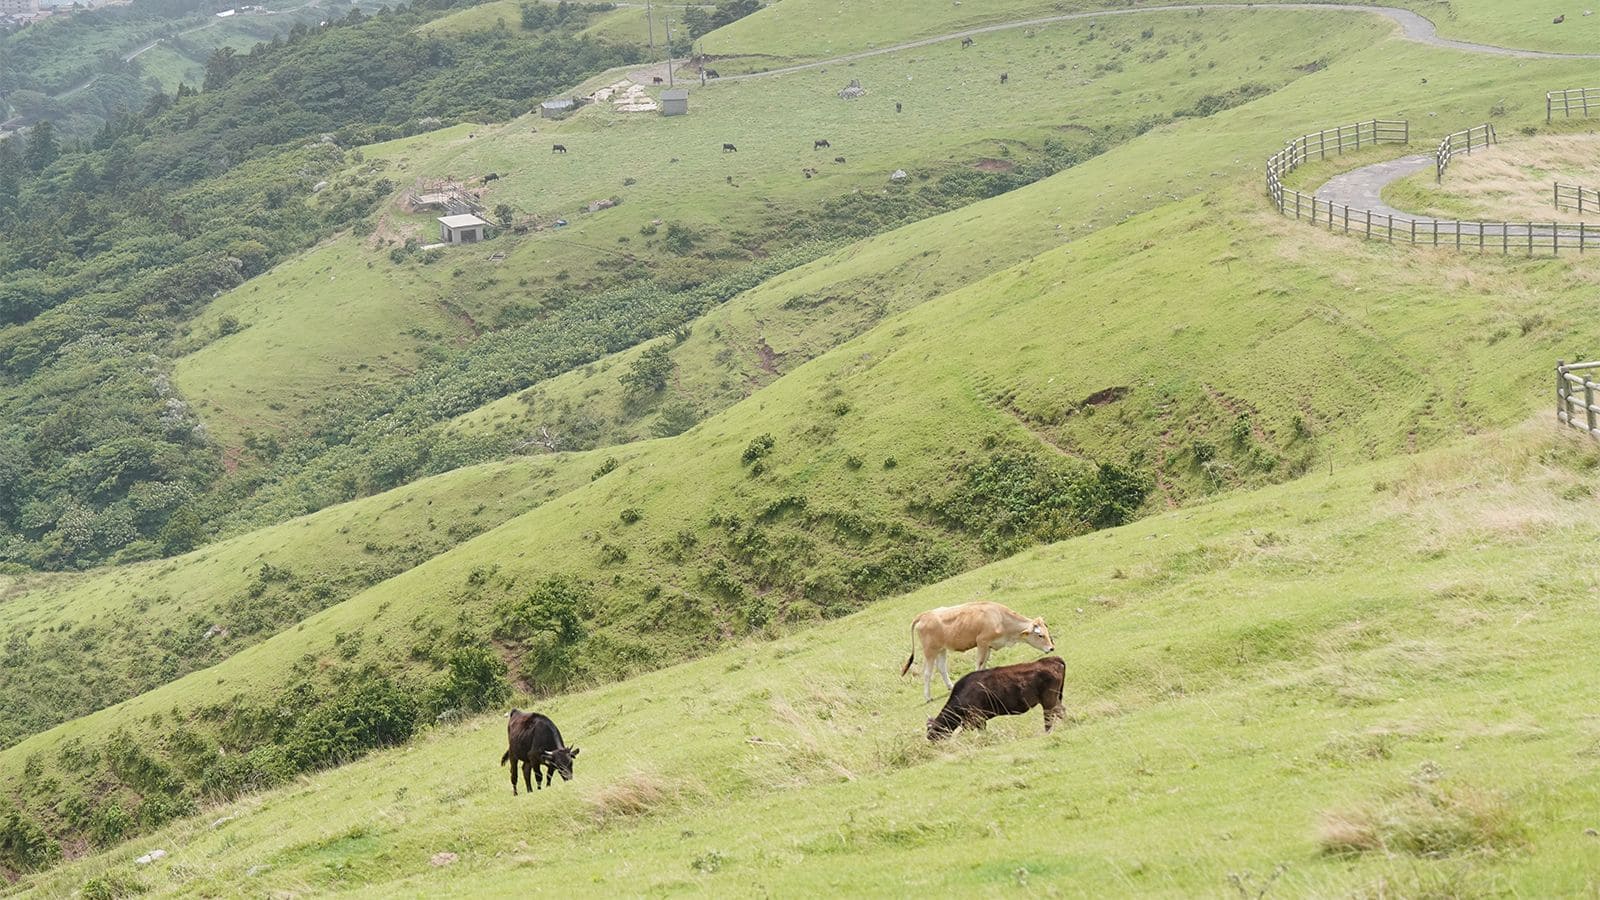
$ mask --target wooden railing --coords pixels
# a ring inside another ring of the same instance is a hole
[[[1493,124],[1487,123],[1445,136],[1436,150],[1436,181],[1440,181],[1454,155],[1471,152],[1497,142],[1497,137]]]
[[[1547,123],[1552,122],[1554,112],[1561,111],[1564,117],[1569,117],[1575,113],[1588,118],[1591,108],[1600,113],[1600,88],[1576,88],[1547,92]]]
[[[1284,148],[1267,160],[1266,169],[1267,191],[1282,212],[1284,208],[1283,177],[1311,159],[1324,159],[1331,154],[1335,156],[1379,143],[1409,143],[1409,123],[1403,120],[1381,120],[1375,119],[1340,126],[1301,136],[1287,141]]]
[[[1557,210],[1582,212],[1589,211],[1600,211],[1600,190],[1555,182],[1554,187],[1554,205]]]
[[[1559,255],[1561,251],[1585,253],[1590,249],[1600,250],[1600,225],[1525,222],[1519,223],[1426,219],[1383,213],[1336,203],[1290,189],[1281,189],[1283,204],[1279,211],[1328,230],[1386,242],[1449,248],[1462,251]]]
[[[1570,364],[1558,361],[1556,368],[1557,420],[1594,437],[1600,438],[1600,406],[1596,405],[1596,395],[1600,385],[1589,378],[1589,373],[1600,368],[1600,362],[1589,362]]]

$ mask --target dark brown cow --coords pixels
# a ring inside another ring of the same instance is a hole
[[[722,152],[726,153],[729,152],[737,152],[737,147],[731,143],[724,143],[722,146]]]
[[[989,719],[1003,715],[1021,715],[1042,704],[1046,734],[1050,732],[1066,712],[1062,704],[1065,664],[1062,658],[1052,656],[1032,662],[974,671],[961,678],[956,684],[939,714],[927,722],[927,737],[932,742],[949,736],[960,727],[983,729]]]
[[[559,731],[552,720],[538,712],[524,712],[514,709],[508,713],[508,749],[502,758],[501,764],[511,763],[511,781],[514,797],[517,793],[518,762],[521,763],[525,790],[535,790],[534,784],[529,783],[530,772],[540,790],[547,781],[552,787],[557,773],[566,781],[573,777],[573,760],[580,752],[578,747],[566,747]]]
[[[819,139],[814,141],[814,150],[825,148],[831,148],[831,143],[826,139]]]
[[[552,153],[559,153],[564,154],[568,152],[567,148],[562,144],[556,143],[558,144],[553,144]]]

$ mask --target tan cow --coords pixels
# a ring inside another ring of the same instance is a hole
[[[947,651],[963,652],[978,647],[977,669],[985,668],[992,650],[1024,642],[1044,652],[1052,652],[1055,648],[1043,618],[1027,618],[998,603],[979,601],[952,607],[941,607],[919,614],[912,623],[913,646],[911,654],[902,670],[902,677],[910,670],[919,643],[924,655],[923,675],[925,699],[931,701],[931,677],[936,666],[939,670],[948,690],[953,687],[948,670]]]

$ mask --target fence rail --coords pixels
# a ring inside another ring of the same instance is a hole
[[[1589,373],[1600,368],[1600,362],[1589,362],[1568,364],[1558,360],[1556,370],[1557,420],[1596,438],[1600,438],[1600,406],[1595,405],[1600,384],[1590,380]]]
[[[1591,108],[1600,113],[1600,88],[1575,88],[1547,92],[1547,123],[1553,121],[1554,112],[1559,111],[1567,118],[1576,113],[1584,117],[1589,117]]]
[[[1471,152],[1497,142],[1497,137],[1493,124],[1487,123],[1448,135],[1441,142],[1435,152],[1436,168],[1436,181],[1440,181],[1454,155]]]
[[[1285,147],[1267,160],[1266,169],[1267,191],[1282,212],[1284,208],[1283,177],[1311,159],[1325,159],[1329,155],[1342,155],[1346,150],[1355,151],[1362,147],[1382,143],[1409,143],[1409,122],[1404,120],[1385,120],[1373,119],[1322,130],[1286,141]]]
[[[1582,212],[1589,211],[1600,211],[1600,190],[1555,182],[1553,195],[1554,205],[1557,210]]]
[[[1335,203],[1290,189],[1283,189],[1282,213],[1330,230],[1386,242],[1451,248],[1462,251],[1559,255],[1562,251],[1584,253],[1591,249],[1600,251],[1600,226],[1587,224],[1483,222],[1413,218],[1368,210]]]

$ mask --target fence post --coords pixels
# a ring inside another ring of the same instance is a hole
[[[1558,360],[1556,367],[1557,407],[1557,417],[1559,422],[1567,422],[1569,407],[1567,400],[1567,383],[1565,377],[1565,365],[1564,360]]]
[[[1413,219],[1410,222],[1410,244],[1414,246],[1416,243],[1416,230],[1417,220]]]
[[[1344,207],[1343,219],[1344,231],[1345,235],[1349,233],[1349,208],[1347,203]]]
[[[1394,236],[1393,233],[1393,213],[1388,214],[1388,223],[1387,227],[1388,235],[1388,240],[1392,245]]]
[[[1366,230],[1365,234],[1366,238],[1370,240],[1372,227],[1372,214],[1370,209],[1365,211],[1366,219]]]
[[[1552,96],[1547,92],[1547,125],[1552,121]]]
[[[1579,244],[1580,256],[1585,252],[1586,236],[1586,227],[1585,223],[1581,222],[1579,224]]]
[[[1503,244],[1502,251],[1504,256],[1509,254],[1509,231],[1506,223],[1501,223]]]
[[[1584,388],[1584,398],[1587,430],[1591,436],[1595,435],[1597,430],[1596,413],[1594,405],[1594,384],[1587,375],[1583,378]]]
[[[1454,222],[1455,242],[1455,248],[1458,252],[1461,248],[1461,222],[1459,219]]]

